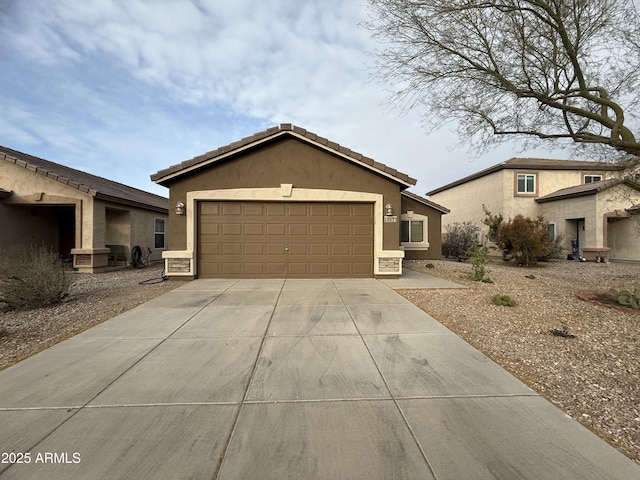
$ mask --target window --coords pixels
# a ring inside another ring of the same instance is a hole
[[[517,183],[516,194],[536,194],[536,174],[517,174]]]
[[[401,245],[408,250],[424,250],[428,249],[428,217],[420,214],[416,214],[412,211],[409,211],[401,215],[400,236]]]
[[[584,175],[584,184],[592,183],[602,181],[602,175]]]
[[[550,241],[555,241],[556,237],[556,224],[554,223],[549,223],[548,226],[549,237]]]
[[[155,219],[154,234],[154,248],[166,248],[166,240],[165,219],[157,218]]]
[[[401,225],[401,242],[406,243],[422,243],[424,240],[424,222],[421,220],[402,220]]]

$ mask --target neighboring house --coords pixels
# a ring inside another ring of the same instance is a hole
[[[291,124],[282,124],[151,175],[152,180],[170,189],[169,231],[170,235],[169,250],[164,253],[167,275],[193,277],[256,277],[355,277],[396,276],[401,273],[403,256],[440,257],[440,216],[448,210],[432,202],[404,191],[417,181],[405,174]],[[409,230],[401,246],[401,225],[405,225]]]
[[[549,222],[551,235],[564,234],[565,246],[570,252],[571,240],[578,240],[580,254],[589,260],[594,260],[598,257],[624,261],[640,261],[640,218],[637,206],[640,201],[640,183],[621,179],[620,165],[595,162],[523,158],[513,158],[506,161],[426,193],[430,199],[447,205],[451,210],[443,227],[456,222],[470,221],[481,227],[485,216],[484,207],[493,214],[502,214],[507,221],[518,214],[533,218],[542,215]]]
[[[135,245],[140,246],[144,254],[151,248],[151,259],[160,259],[167,242],[167,223],[168,199],[36,157],[0,146],[0,247],[5,248],[23,245],[44,245],[50,247],[64,258],[73,261],[73,266],[80,272],[97,272],[110,264],[125,264],[131,262],[131,250]]]

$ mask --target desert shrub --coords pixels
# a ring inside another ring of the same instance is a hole
[[[520,264],[527,266],[535,264],[538,259],[546,257],[550,254],[551,246],[551,242],[549,236],[548,225],[541,216],[534,219],[520,215],[516,215],[513,219],[500,225],[496,241],[503,251],[504,259],[514,258]]]
[[[0,256],[0,300],[15,309],[25,309],[36,308],[53,304],[59,302],[68,294],[71,284],[71,277],[60,259],[59,255],[46,246],[32,246],[28,248],[15,249],[11,251],[4,250]]]
[[[425,266],[425,268],[432,269],[436,268],[434,267],[436,266],[432,263],[426,263]]]
[[[502,223],[504,219],[503,215],[501,214],[494,215],[488,210],[484,204],[482,206],[485,214],[485,218],[482,222],[489,227],[488,236],[488,240],[492,242],[496,240],[497,235],[499,228]]]
[[[446,227],[446,232],[442,248],[443,254],[446,258],[455,258],[460,261],[464,261],[468,259],[470,255],[470,251],[473,245],[478,243],[479,227],[470,222],[456,222]]]
[[[485,245],[479,246],[474,242],[471,247],[470,254],[472,270],[471,278],[475,281],[483,281],[487,272],[486,265],[488,262],[488,249]]]
[[[497,294],[492,297],[492,303],[499,306],[504,306],[513,307],[516,305],[516,301],[507,295],[499,294]]]

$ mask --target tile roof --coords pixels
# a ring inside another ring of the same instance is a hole
[[[4,160],[39,174],[89,195],[104,200],[164,212],[168,212],[168,199],[164,197],[147,192],[62,165],[14,150],[0,146],[0,160]]]
[[[305,129],[288,123],[283,123],[278,126],[272,127],[240,140],[175,165],[151,175],[151,179],[155,182],[165,186],[172,180],[184,174],[204,167],[216,162],[222,161],[235,154],[263,143],[284,136],[292,136],[304,141],[315,145],[323,149],[362,166],[377,173],[390,178],[406,187],[416,184],[416,180],[407,175],[361,154],[351,150]]]
[[[576,160],[565,160],[534,158],[512,158],[450,183],[430,191],[426,193],[427,196],[435,194],[463,184],[501,170],[509,169],[520,170],[576,170],[599,171],[616,171],[621,170],[623,166],[613,163],[584,161]]]
[[[401,192],[401,195],[414,200],[425,205],[435,209],[445,214],[450,213],[450,210],[436,203],[418,195],[414,193],[405,190]]]
[[[632,181],[619,179],[610,179],[597,182],[590,183],[564,188],[541,197],[536,198],[535,201],[539,203],[543,203],[553,201],[582,196],[592,195],[596,193],[607,189],[618,184],[623,183],[640,191],[640,185]]]

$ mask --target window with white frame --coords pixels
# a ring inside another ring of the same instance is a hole
[[[516,193],[524,195],[532,195],[536,194],[537,190],[536,184],[537,180],[537,174],[529,174],[519,173],[516,177]]]
[[[592,183],[602,181],[603,179],[602,175],[584,175],[584,184]]]
[[[420,214],[416,214],[412,211],[408,211],[407,213],[401,215],[400,236],[401,244],[404,248],[409,250],[416,249],[427,249],[429,245],[428,238],[428,217]]]
[[[165,219],[160,218],[156,218],[154,228],[154,248],[166,248],[166,223]]]

